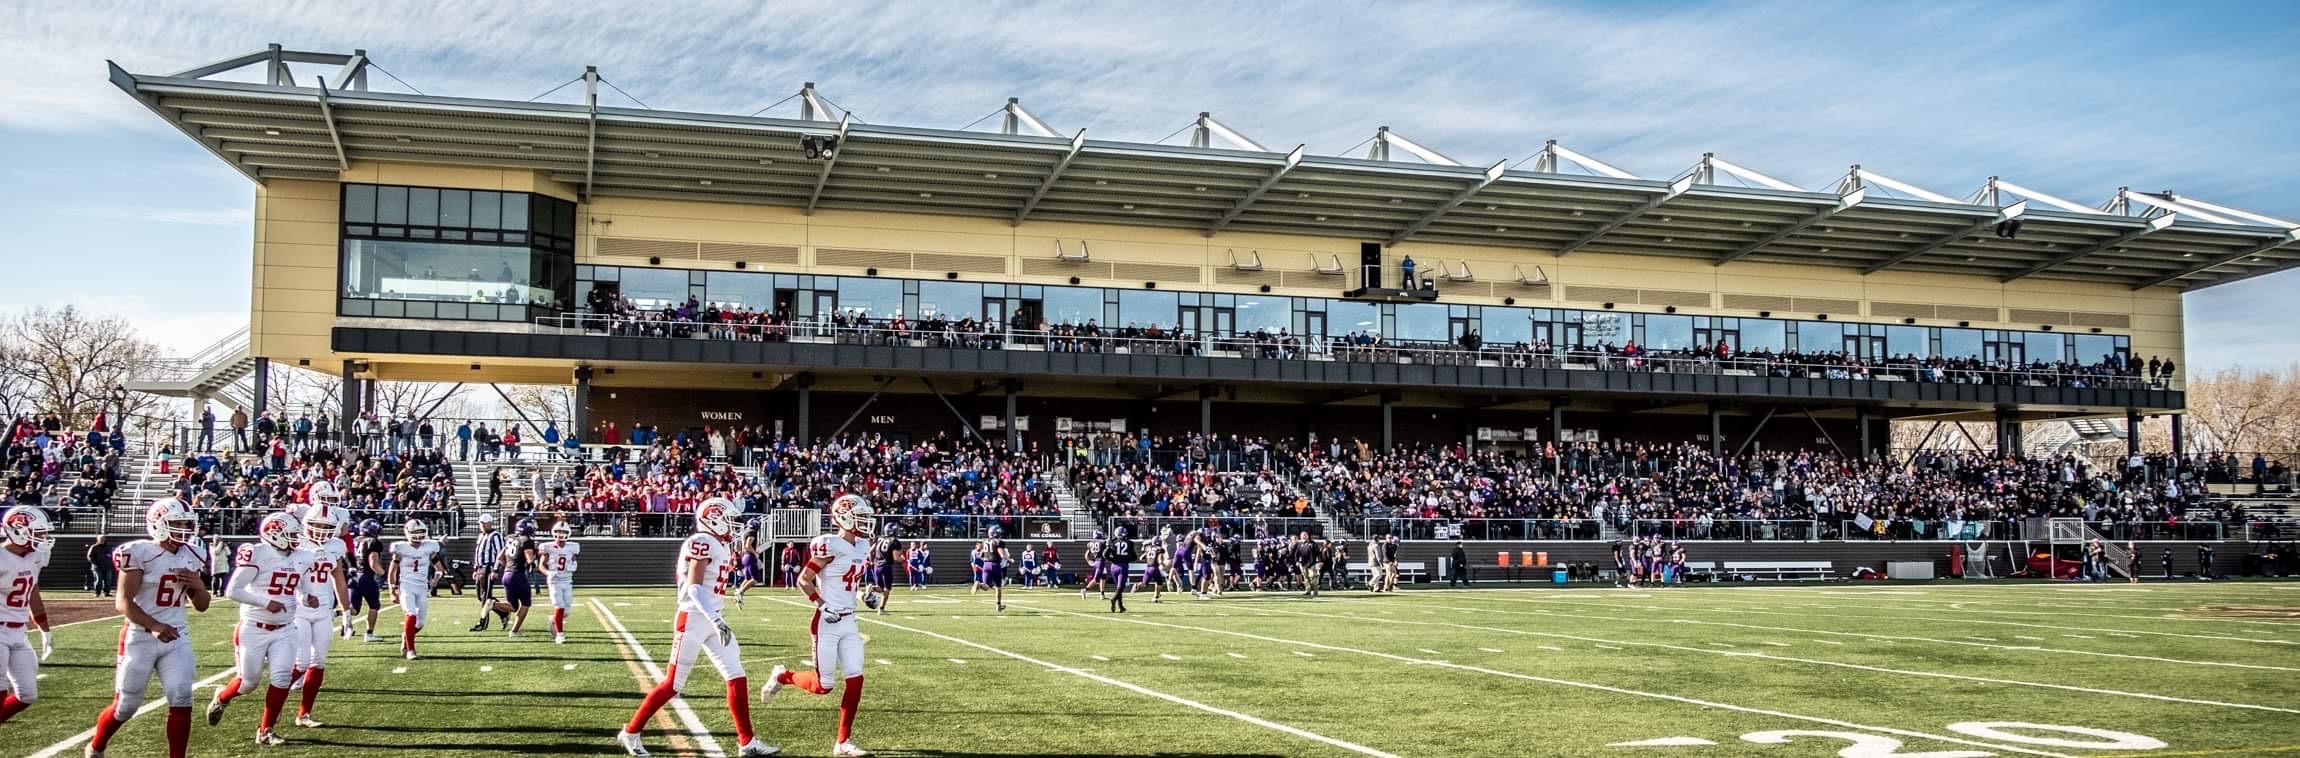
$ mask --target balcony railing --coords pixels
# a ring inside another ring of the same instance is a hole
[[[2130,375],[2109,369],[2060,371],[2045,367],[1947,367],[1887,359],[1846,359],[1817,362],[1788,360],[1765,354],[1719,357],[1682,351],[1638,354],[1558,347],[1544,351],[1522,346],[1482,346],[1469,350],[1454,342],[1389,340],[1355,344],[1346,338],[1277,338],[1200,333],[1123,336],[1063,334],[1061,330],[1018,329],[986,323],[974,329],[925,329],[913,324],[899,329],[882,320],[800,320],[778,324],[712,323],[571,313],[535,319],[539,326],[581,333],[673,339],[822,343],[901,347],[1186,356],[1633,372],[2073,388],[2179,389],[2177,378]]]

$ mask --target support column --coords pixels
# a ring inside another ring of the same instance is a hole
[[[1562,445],[1563,427],[1563,411],[1566,401],[1562,398],[1552,398],[1549,407],[1549,441],[1554,444]]]
[[[2141,432],[2142,418],[2137,409],[2128,409],[2126,413],[2127,445],[2127,456],[2139,455],[2141,448]]]
[[[1873,421],[1866,406],[1855,407],[1855,417],[1858,430],[1858,440],[1860,455],[1865,458],[1876,452],[1872,432]]]
[[[2185,450],[2182,420],[2185,414],[2169,414],[2170,432],[2173,455],[2177,458],[2185,456]]]
[[[574,371],[574,386],[571,404],[571,428],[565,432],[582,442],[596,442],[596,436],[591,432],[589,410],[593,369],[587,366],[579,366]]]
[[[268,411],[268,395],[270,375],[270,360],[264,357],[256,357],[254,363],[252,378],[253,384],[253,398],[251,416],[260,417]]]
[[[1999,408],[1995,414],[1995,445],[2000,456],[2011,455],[2016,456],[2021,454],[2020,423],[2011,409]]]
[[[1720,403],[1713,400],[1707,403],[1708,434],[1710,445],[1710,450],[1713,456],[1722,456],[1722,417]]]
[[[1394,404],[1399,396],[1397,392],[1393,390],[1383,392],[1380,397],[1381,445],[1384,452],[1394,450]]]
[[[1211,385],[1202,385],[1199,390],[1199,433],[1203,436],[1210,438],[1213,434],[1212,429],[1213,401],[1218,392],[1217,388]]]
[[[811,427],[811,388],[814,378],[810,373],[798,377],[796,384],[796,430],[799,444],[803,446],[812,444]]]
[[[1021,381],[1008,378],[1001,383],[1004,390],[1003,428],[1005,432],[1007,449],[1011,452],[1020,451],[1022,447],[1020,432],[1017,428],[1017,416],[1019,391],[1021,387]]]
[[[334,429],[338,440],[348,442],[350,438],[350,421],[358,415],[361,404],[362,387],[361,380],[356,378],[354,361],[346,360],[342,365],[339,405],[339,410]]]

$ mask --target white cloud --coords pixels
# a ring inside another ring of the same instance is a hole
[[[152,208],[123,205],[119,206],[74,206],[55,209],[58,214],[85,218],[210,226],[249,226],[252,222],[252,209],[245,207],[196,208]]]

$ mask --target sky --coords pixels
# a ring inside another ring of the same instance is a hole
[[[1967,196],[1992,175],[2092,205],[2119,188],[2166,190],[2285,219],[2300,219],[2300,2],[1863,3],[1727,2],[1490,3],[1486,2],[1020,3],[700,2],[638,6],[623,2],[144,3],[109,0],[19,0],[0,8],[0,259],[9,262],[0,311],[71,304],[124,317],[168,350],[188,354],[246,324],[253,185],[105,81],[107,58],[137,73],[167,73],[282,44],[293,50],[361,50],[407,86],[432,94],[529,100],[597,65],[608,81],[651,108],[747,114],[783,99],[806,81],[868,123],[957,128],[993,112],[1011,95],[1059,131],[1084,128],[1096,139],[1159,141],[1205,111],[1277,150],[1302,142],[1313,155],[1349,152],[1382,124],[1471,166],[1529,157],[1549,138],[1645,177],[1672,177],[1709,152],[1807,188],[1827,188],[1853,164],[1953,196]],[[2291,328],[2300,270],[2188,295],[2190,368],[2300,362],[2300,329]],[[573,102],[578,86],[543,98]],[[378,76],[373,89],[406,91]]]

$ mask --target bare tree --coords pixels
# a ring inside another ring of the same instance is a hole
[[[2234,366],[2199,376],[2191,375],[2186,386],[2188,411],[2184,424],[2184,447],[2191,452],[2289,452],[2300,449],[2300,363],[2277,368],[2261,369]],[[2169,427],[2162,432],[2169,437]]]
[[[379,381],[374,385],[375,397],[371,407],[379,417],[463,418],[471,416],[472,404],[466,394],[469,388],[464,385],[429,382]]]
[[[308,411],[316,415],[327,413],[339,403],[342,380],[334,375],[293,366],[275,364],[270,366],[271,374],[267,383],[267,407],[292,417]]]
[[[571,425],[574,398],[573,387],[566,385],[509,385],[499,387],[511,405],[512,416],[525,419],[535,425],[557,422],[563,429]]]
[[[156,345],[141,337],[126,320],[115,317],[92,318],[71,305],[58,309],[38,308],[0,318],[0,409],[16,412],[55,413],[72,426],[92,424],[99,413],[122,413],[120,403],[114,400],[114,388],[156,363],[160,353]],[[139,395],[128,396],[125,411],[131,418],[159,408],[160,399]]]

